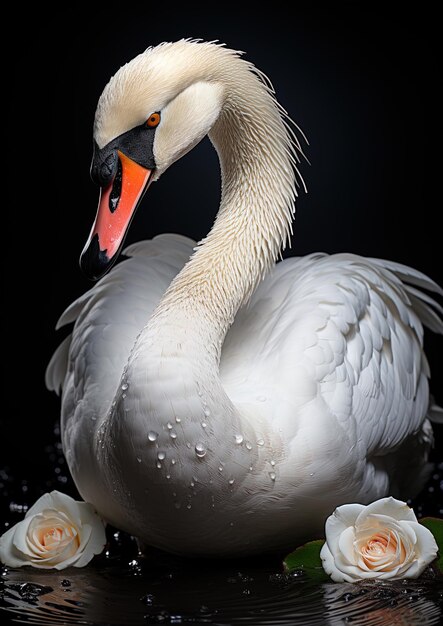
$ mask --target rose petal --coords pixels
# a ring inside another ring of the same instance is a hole
[[[354,545],[355,541],[355,531],[353,526],[350,526],[343,531],[340,536],[338,542],[338,547],[340,551],[340,554],[344,562],[348,565],[357,565],[357,557]]]
[[[90,503],[82,503],[81,511],[82,525],[84,526],[89,525],[92,529],[91,540],[93,543],[89,545],[94,545],[94,550],[97,550],[101,546],[103,547],[106,543],[106,539],[105,524]]]
[[[408,578],[415,579],[421,575],[428,564],[423,564],[420,560],[416,559],[404,568],[400,568],[398,574],[398,578]]]
[[[374,571],[375,576],[377,579],[386,580],[398,578],[402,577],[398,575],[400,568],[398,565],[390,570],[384,571]]]
[[[429,553],[429,562],[437,557],[438,547],[435,538],[431,531],[423,525],[419,523],[409,522],[403,522],[405,529],[413,532],[416,538],[416,549],[420,554],[421,557]]]
[[[417,535],[415,531],[415,527],[418,523],[414,522],[404,521],[403,520],[398,522],[401,529],[401,533],[403,545],[406,553],[405,555],[404,562],[406,564],[410,563],[416,558],[417,552]]]
[[[332,554],[326,542],[321,550],[320,554],[325,572],[336,582],[355,582],[364,578],[378,578],[378,573],[368,571],[363,577],[362,571],[358,566],[348,565],[341,563],[338,567],[337,560]]]
[[[27,519],[25,518],[20,522],[16,524],[13,528],[14,532],[12,536],[12,542],[17,551],[21,553],[26,557],[26,556],[30,557],[33,556],[33,552],[28,547],[26,539],[28,528],[31,522],[31,518]],[[2,538],[6,537],[6,533]]]
[[[55,509],[60,512],[65,513],[71,522],[78,527],[80,527],[82,522],[80,512],[82,508],[85,503],[80,502],[76,502],[74,499],[67,495],[57,491],[53,491],[50,495],[52,496],[54,504]]]
[[[399,531],[403,536],[405,540],[407,540],[413,547],[417,542],[417,537],[416,528],[421,528],[422,526],[417,522],[413,522],[401,520],[402,521],[397,522]]]
[[[35,561],[48,562],[46,561],[58,560],[59,555],[63,553],[67,548],[72,549],[73,544],[76,551],[78,548],[78,537],[74,537],[69,539],[54,546],[41,554],[35,555],[32,560]]]
[[[402,520],[417,522],[417,519],[414,512],[407,504],[392,497],[387,497],[376,501],[364,507],[360,514],[355,522],[356,526],[360,526],[368,516],[379,515],[383,516],[384,518],[389,517],[397,521]]]
[[[353,582],[353,578],[352,578],[338,569],[335,564],[334,558],[329,548],[327,543],[325,542],[320,552],[320,556],[322,560],[323,568],[328,575],[336,582]]]
[[[69,558],[61,562],[57,563],[55,563],[52,567],[57,570],[61,570],[71,566],[78,567],[77,563],[79,559],[82,555],[78,553],[76,553],[76,554]],[[92,560],[93,554],[90,559],[88,560]]]
[[[438,550],[438,546],[434,537],[431,531],[420,523],[409,522],[408,525],[414,532],[417,539],[415,548],[415,552],[418,560],[418,568],[419,570],[417,576],[437,557]]]
[[[53,501],[52,494],[48,493],[45,493],[35,502],[33,506],[29,508],[25,515],[25,519],[33,516],[41,512],[46,509],[54,509],[54,505]]]
[[[103,550],[107,542],[105,528],[101,522],[96,524],[92,529],[91,537],[88,543],[88,550],[91,550],[95,554],[100,554]]]
[[[414,552],[415,536],[410,527],[405,527],[411,522],[398,521],[386,516],[378,514],[374,514],[364,519],[362,524],[357,527],[356,535],[358,544],[359,553],[370,540],[375,536],[381,536],[388,533],[389,541],[395,540],[398,548],[398,554],[402,554],[402,560],[406,559],[410,559],[410,554]],[[387,550],[392,556],[394,556],[391,550]],[[380,565],[382,562],[380,555]]]
[[[50,509],[42,511],[34,516],[29,520],[29,526],[26,532],[26,544],[28,549],[26,553],[31,556],[40,555],[47,555],[48,547],[43,545],[39,538],[42,532],[50,528],[55,528],[59,527],[66,528],[71,528],[72,524],[65,514]]]
[[[73,537],[60,551],[55,550],[48,552],[48,556],[45,558],[37,558],[31,559],[33,567],[46,568],[50,568],[54,567],[58,564],[64,564],[68,559],[77,558],[78,552],[78,537]]]
[[[337,554],[339,538],[342,532],[347,528],[354,525],[355,520],[364,508],[364,505],[356,504],[348,504],[337,508],[331,516],[327,519],[325,529],[327,542],[333,554]]]
[[[90,541],[93,529],[92,528],[89,524],[86,524],[82,526],[80,535],[79,536],[79,552],[83,552],[86,546],[90,547],[89,545],[89,541]]]
[[[61,541],[52,545],[46,552],[37,556],[32,560],[49,561],[57,562],[61,559],[60,555],[67,554],[69,557],[73,555],[74,551],[78,553],[79,540],[77,535],[70,536],[66,537]]]
[[[104,530],[102,527],[103,533],[97,531],[97,530],[90,527],[91,533],[90,539],[88,541],[87,548],[82,551],[78,560],[74,564],[75,567],[82,567],[89,563],[96,554],[100,554],[103,550],[106,543],[106,538]]]
[[[91,561],[94,555],[88,551],[84,551],[83,553],[78,552],[72,557],[61,563],[54,565],[54,569],[60,570],[70,566],[77,567],[82,567]],[[82,561],[83,565],[80,565],[80,561]]]
[[[379,513],[372,513],[372,514],[363,516],[361,514],[355,524],[360,532],[369,531],[376,532],[381,529],[391,528],[400,529],[400,521],[390,516]]]
[[[82,567],[88,563],[92,558],[96,554],[101,554],[106,544],[106,533],[103,524],[97,524],[92,528],[91,537],[88,544],[88,551],[85,550],[79,559],[75,566],[76,567]],[[87,555],[91,554],[91,556]]]
[[[333,515],[340,519],[343,524],[345,528],[349,526],[354,525],[358,517],[365,508],[365,505],[358,504],[352,503],[354,504],[345,504],[339,507],[335,510]]]
[[[13,542],[16,531],[18,526],[23,523],[23,520],[4,533],[0,538],[0,561],[10,567],[20,567],[27,564],[28,561],[26,555],[17,549]]]
[[[37,559],[26,563],[34,568],[41,569],[64,569],[70,565],[72,561],[77,560],[79,556],[76,551],[72,556],[67,556],[68,553],[65,553],[61,561],[57,559]]]

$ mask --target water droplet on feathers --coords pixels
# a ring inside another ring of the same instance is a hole
[[[206,454],[206,448],[203,443],[199,442],[195,445],[195,452],[197,457],[199,458],[203,458]]]

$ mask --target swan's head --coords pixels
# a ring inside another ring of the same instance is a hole
[[[149,49],[118,70],[106,86],[99,100],[94,122],[94,150],[91,168],[92,179],[101,189],[96,219],[80,259],[81,268],[90,279],[98,279],[110,268],[117,257],[133,215],[150,183],[158,178],[173,163],[195,146],[210,130],[220,115],[224,102],[226,88],[217,70],[224,67],[223,60],[231,62],[239,58],[230,51],[214,44],[181,41]]]

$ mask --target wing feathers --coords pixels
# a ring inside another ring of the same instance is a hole
[[[368,258],[367,260],[378,266],[388,269],[400,278],[404,282],[414,285],[443,296],[443,288],[441,287],[434,281],[426,275],[415,269],[396,262],[389,261],[384,259]]]
[[[240,311],[225,341],[221,365],[222,378],[234,399],[249,393],[252,403],[262,384],[279,390],[274,403],[286,401],[289,406],[303,406],[322,398],[331,415],[339,423],[357,428],[358,436],[368,456],[389,454],[408,437],[419,431],[428,411],[428,365],[423,349],[423,324],[440,334],[443,330],[440,305],[418,288],[423,288],[436,293],[443,292],[436,283],[418,271],[389,261],[363,258],[348,254],[316,255],[283,261],[258,288],[247,308]],[[312,378],[311,395],[303,397],[303,403],[296,397],[302,390],[295,380],[302,368]],[[289,433],[288,422],[301,419],[296,411],[285,416],[279,415],[273,417],[276,428]],[[243,389],[236,389],[235,379]],[[297,430],[295,426],[292,431],[296,437]]]
[[[429,370],[423,348],[423,324],[438,333],[443,333],[442,307],[420,289],[442,294],[441,288],[421,272],[393,262],[344,254],[332,255],[315,254],[302,258],[292,258],[279,263],[257,289],[247,306],[240,310],[225,339],[220,364],[221,379],[233,401],[255,405],[265,391],[268,423],[284,435],[287,446],[296,438],[305,411],[313,439],[321,424],[329,423],[332,436],[349,443],[348,433],[352,433],[353,449],[368,466],[374,461],[381,481],[387,481],[380,464],[374,458],[388,455],[421,430],[429,407],[428,377]],[[59,391],[64,381],[69,357],[73,376],[65,377],[72,389],[67,390],[66,397],[73,397],[73,386],[80,397],[88,384],[95,403],[107,404],[92,391],[98,389],[111,396],[135,338],[170,282],[192,253],[194,241],[177,235],[161,235],[150,241],[130,245],[124,252],[132,258],[118,265],[94,287],[74,302],[59,319],[58,327],[76,321],[72,345],[69,337],[59,346],[48,367],[45,380],[49,388]],[[442,412],[430,408],[429,415],[438,421]]]
[[[69,349],[71,341],[71,335],[68,335],[57,348],[52,357],[47,367],[45,374],[45,383],[47,388],[59,395],[65,378],[66,373]]]

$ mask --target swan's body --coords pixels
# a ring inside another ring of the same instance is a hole
[[[96,116],[95,137],[100,150],[155,111],[165,111],[154,142],[157,176],[208,132],[220,156],[223,179],[222,202],[214,227],[194,253],[194,241],[168,234],[129,247],[129,257],[68,309],[60,323],[76,322],[73,333],[56,352],[46,374],[50,388],[63,386],[62,419],[63,444],[69,467],[81,493],[109,522],[137,536],[144,543],[178,553],[211,555],[248,553],[286,547],[322,532],[324,520],[338,504],[355,501],[365,503],[388,494],[410,497],[422,484],[433,433],[426,417],[429,411],[428,370],[422,347],[423,323],[441,333],[442,323],[433,310],[435,303],[417,288],[439,290],[425,275],[397,264],[345,254],[290,259],[273,265],[290,227],[294,196],[293,147],[281,114],[271,94],[249,64],[230,51],[215,45],[183,41],[149,50],[116,73],[101,98]],[[190,104],[199,130],[186,139]],[[175,103],[191,88],[190,101]],[[265,281],[257,282],[270,269]]]

